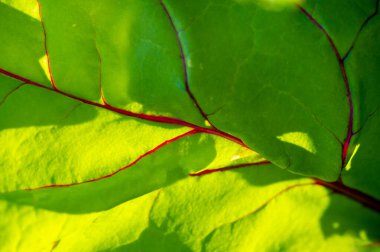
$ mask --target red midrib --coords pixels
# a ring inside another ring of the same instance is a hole
[[[315,181],[304,184],[296,184],[285,188],[275,195],[270,199],[262,206],[255,210],[255,212],[263,208],[268,204],[275,198],[290,189],[304,185],[314,185],[326,187],[334,192],[342,195],[361,204],[366,207],[374,210],[380,213],[380,201],[377,199],[361,192],[355,189],[347,187],[341,182],[326,182],[322,180],[318,179],[312,179]],[[197,173],[189,174],[189,176],[204,176],[216,172],[221,172],[228,171],[245,167],[250,167],[271,164],[270,162],[266,161],[254,163],[246,163],[218,168],[207,170],[202,171]]]
[[[351,91],[344,63],[344,60],[340,54],[334,42],[329,34],[321,24],[309,13],[301,6],[297,5],[301,12],[320,30],[321,30],[328,40],[330,45],[332,48],[337,59],[340,69],[344,82],[346,91],[347,101],[349,108],[349,118],[347,127],[347,131],[345,139],[342,145],[341,166],[341,173],[345,165],[347,160],[347,156],[349,147],[353,134],[353,120],[354,112]]]
[[[69,98],[74,99],[83,103],[102,108],[119,114],[153,122],[157,122],[161,123],[170,124],[187,127],[195,129],[200,132],[219,136],[225,138],[238,144],[244,147],[250,148],[238,138],[220,130],[216,129],[201,127],[191,123],[175,118],[163,116],[143,114],[141,113],[136,113],[122,109],[114,107],[106,103],[102,104],[98,103],[78,97],[60,90],[51,88],[30,80],[18,75],[12,73],[1,68],[0,69],[0,73],[34,86],[46,89],[47,90],[58,93],[64,96]]]
[[[327,182],[317,179],[315,179],[315,184],[318,185],[326,187],[339,194],[343,195],[356,201],[361,203],[364,206],[372,209],[378,212],[380,212],[380,201],[374,198],[355,189],[347,187],[341,182],[340,181],[331,183]]]
[[[329,183],[321,181],[317,180],[314,182],[310,182],[295,184],[288,186],[277,192],[268,199],[262,204],[253,210],[248,213],[241,216],[232,222],[221,225],[223,226],[234,223],[247,217],[256,214],[261,211],[266,207],[272,202],[285,193],[291,190],[307,186],[322,186],[326,187],[330,189],[334,192],[341,194],[355,200],[359,202],[366,207],[370,208],[376,211],[380,211],[380,202],[377,200],[372,198],[368,199],[371,201],[363,200],[362,196],[356,197],[361,193],[355,190],[348,188],[350,193],[346,190],[347,188],[340,188],[340,186],[336,187],[334,183]],[[324,182],[320,184],[319,182]],[[369,196],[364,196],[367,197]]]
[[[199,133],[201,133],[200,132],[194,129],[192,130],[187,132],[183,134],[177,136],[171,139],[165,141],[155,147],[147,152],[139,156],[139,157],[129,164],[111,173],[95,178],[79,182],[70,183],[64,184],[53,184],[47,185],[31,188],[23,189],[26,190],[36,190],[38,189],[49,188],[66,187],[89,183],[94,182],[108,178],[113,176],[122,171],[126,170],[126,169],[131,167],[138,163],[139,161],[148,156],[154,153],[163,147],[169,144],[179,140],[187,136],[193,135]]]
[[[178,47],[179,45],[181,59],[183,67],[184,75],[185,88],[190,98],[193,102],[199,112],[212,128],[216,129],[216,128],[211,122],[208,117],[208,115],[204,112],[202,108],[199,104],[196,98],[192,92],[190,88],[189,83],[188,73],[185,54],[183,44],[182,44],[179,32],[169,11],[166,6],[163,0],[160,0],[160,3],[166,15],[167,16],[174,31],[176,36]]]

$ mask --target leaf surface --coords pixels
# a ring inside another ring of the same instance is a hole
[[[379,105],[380,29],[378,0],[354,1],[243,0],[145,1],[46,1],[0,0],[0,216],[0,251],[315,251],[373,251],[379,246],[380,191],[378,181]]]
[[[355,126],[355,136],[351,151],[353,155],[343,174],[343,181],[348,184],[365,192],[380,198],[380,194],[378,182],[379,179],[378,166],[380,159],[377,151],[380,147],[379,143],[380,139],[379,129],[380,125],[380,118],[378,113],[380,102],[378,95],[380,91],[379,84],[380,75],[378,70],[380,67],[380,47],[378,42],[380,38],[380,19],[378,15],[371,19],[358,38],[357,42],[351,53],[347,59],[347,65],[351,71],[350,78],[354,86],[354,92],[358,106],[356,108],[355,112],[357,116],[357,120]]]
[[[327,251],[336,249],[340,251],[370,251],[369,245],[380,238],[376,228],[380,225],[380,219],[378,214],[343,196],[332,193],[328,190],[315,184],[312,180],[292,175],[271,165],[263,167],[252,167],[202,176],[198,178],[188,177],[170,186],[116,206],[108,210],[78,215],[66,212],[49,211],[44,207],[35,207],[2,199],[2,212],[1,227],[9,235],[2,238],[2,249],[8,251],[49,251],[53,246],[55,251],[166,251],[170,250],[181,251],[244,251],[248,250],[263,251],[274,250],[303,251],[307,248],[312,251]],[[36,239],[40,241],[37,247],[33,245]]]
[[[336,179],[339,174],[341,161],[339,141],[344,141],[349,111],[347,104],[345,85],[334,51],[325,35],[297,8],[287,8],[280,12],[262,8],[254,3],[240,3],[233,1],[196,3],[193,11],[189,13],[187,5],[177,1],[164,1],[175,22],[185,49],[189,70],[189,83],[200,104],[207,113],[211,113],[210,120],[219,128],[238,136],[269,160],[281,167],[300,173],[330,180]],[[222,15],[226,16],[222,23],[216,20]],[[191,20],[188,16],[197,17]],[[213,28],[209,31],[211,23]]]
[[[340,54],[343,55],[347,54],[351,49],[353,43],[361,31],[363,24],[365,24],[367,19],[376,13],[377,0],[366,0],[362,1],[358,0],[338,0],[334,1],[320,0],[309,0],[303,2],[303,5],[328,32],[335,43]]]

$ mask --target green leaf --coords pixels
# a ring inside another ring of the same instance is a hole
[[[356,136],[353,141],[352,150],[354,154],[346,168],[343,177],[344,182],[351,185],[356,188],[380,198],[379,183],[380,176],[377,171],[380,158],[377,151],[380,147],[380,135],[379,131],[380,123],[380,118],[378,112],[380,104],[380,100],[378,96],[380,89],[378,84],[380,75],[378,70],[380,66],[380,47],[379,43],[380,37],[380,19],[378,15],[371,19],[364,28],[347,60],[347,66],[351,71],[349,76],[352,83],[355,100],[357,106],[354,112],[358,118],[354,129]]]
[[[53,246],[56,251],[202,251],[277,251],[281,250],[290,251],[351,251],[365,248],[368,244],[379,239],[378,227],[380,223],[380,216],[357,203],[315,184],[312,180],[295,176],[273,166],[247,168],[229,172],[215,173],[197,178],[189,177],[170,186],[122,204],[108,210],[78,215],[72,213],[52,211],[5,200],[1,201],[1,230],[8,235],[3,237],[1,249],[5,251],[49,251]]]
[[[154,222],[162,232],[179,234],[192,250],[197,250],[201,247],[207,251],[277,251],[281,250],[290,251],[329,251],[335,248],[344,251],[348,251],[365,243],[365,239],[372,236],[376,241],[379,216],[341,196],[331,194],[325,189],[314,184],[311,180],[297,177],[286,173],[272,166],[261,169],[253,167],[249,170],[240,170],[235,173],[216,174],[210,177],[206,176],[196,181],[183,181],[174,186],[167,191],[163,190],[159,197],[151,215]],[[362,220],[358,221],[353,216],[361,216]],[[214,184],[223,185],[218,190]],[[360,237],[359,231],[353,230],[361,230],[364,235]],[[182,211],[189,207],[193,211]]]
[[[255,4],[240,4],[233,1],[227,1],[223,4],[210,3],[194,4],[198,7],[189,13],[187,5],[175,0],[168,3],[174,16],[179,20],[177,29],[181,31],[180,36],[184,42],[189,68],[189,78],[191,88],[206,113],[212,113],[210,119],[217,127],[239,137],[269,160],[279,166],[296,172],[329,180],[338,178],[341,162],[341,147],[336,138],[343,142],[349,114],[345,92],[345,86],[336,57],[327,38],[302,12],[295,8],[285,9],[281,12],[264,9]],[[222,22],[217,22],[220,16],[227,16]],[[193,20],[186,16],[198,17]]]
[[[361,1],[353,0],[337,0],[333,1],[323,0],[309,0],[303,2],[303,5],[313,16],[328,32],[335,43],[340,54],[345,55],[351,49],[352,43],[358,35],[362,25],[366,22],[365,20],[372,16],[376,10],[377,0],[365,0]]]
[[[0,251],[373,251],[379,246],[380,194],[377,151],[380,147],[378,110],[380,103],[378,86],[380,62],[380,35],[379,0],[321,1],[278,0],[108,1],[0,0],[0,217]]]
[[[1,17],[8,22],[2,22],[2,45],[0,52],[4,56],[0,61],[2,68],[47,86],[51,86],[50,81],[60,90],[91,101],[97,101],[101,99],[101,93],[108,104],[127,109],[137,113],[159,114],[173,116],[203,125],[203,122],[191,100],[188,96],[184,87],[183,66],[178,58],[179,50],[175,35],[159,3],[150,1],[146,2],[124,1],[119,3],[109,4],[105,1],[94,3],[90,1],[60,1],[53,3],[49,1],[40,1],[40,6],[43,23],[1,3]],[[46,39],[46,49],[49,54],[45,54],[44,39]],[[15,53],[23,58],[14,57]],[[18,24],[15,29],[13,24]]]
[[[206,170],[212,170],[223,166],[236,165],[243,163],[259,163],[263,160],[259,155],[236,144],[234,145],[225,140],[207,135],[196,134],[192,135],[188,135],[172,143],[166,145],[131,163],[121,170],[98,177],[94,177],[89,180],[87,180],[65,184],[56,183],[45,186],[33,188],[28,187],[28,191],[17,191],[1,194],[6,200],[47,208],[57,211],[72,212],[76,213],[97,211],[107,209],[121,203],[165,186],[170,184],[189,175]],[[78,205],[78,202],[84,202],[88,203],[83,205]],[[66,195],[70,195],[69,199]]]

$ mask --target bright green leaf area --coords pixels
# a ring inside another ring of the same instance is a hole
[[[333,194],[322,187],[312,184],[311,180],[298,177],[273,166],[267,166],[264,168],[252,167],[231,172],[216,173],[197,178],[189,177],[172,185],[118,205],[110,209],[91,213],[79,214],[70,213],[61,208],[54,211],[48,210],[49,205],[37,207],[29,204],[5,199],[1,199],[1,229],[6,235],[1,236],[1,249],[5,251],[50,251],[54,246],[54,251],[240,251],[353,251],[366,248],[365,245],[380,238],[377,228],[380,224],[379,215],[342,196]],[[57,189],[49,189],[45,192],[53,197]],[[113,192],[120,195],[125,194],[127,189]],[[83,205],[88,205],[89,201],[83,201]]]
[[[247,150],[242,150],[240,146],[235,146],[226,145],[225,139],[221,141],[207,135],[206,136],[198,134],[177,141],[160,149],[124,171],[118,173],[111,177],[94,182],[58,188],[40,189],[29,191],[19,191],[4,193],[2,194],[6,199],[17,202],[30,204],[40,207],[45,207],[54,210],[62,210],[75,213],[89,212],[107,209],[123,202],[165,186],[183,178],[187,177],[191,174],[204,169],[214,169],[222,166],[235,165],[241,163],[254,163],[260,161],[262,158],[253,152],[248,155]],[[61,171],[59,175],[66,175],[66,171]],[[235,158],[240,155],[243,156],[239,159]],[[77,202],[87,202],[83,205]]]
[[[1,191],[11,191],[53,184],[68,184],[81,182],[104,176],[130,164],[146,153],[154,149],[164,142],[191,130],[187,128],[163,125],[129,117],[122,116],[106,110],[85,104],[47,90],[27,85],[19,86],[6,78],[0,87],[2,91],[3,102],[0,108],[0,117],[8,119],[0,122],[0,140],[2,144],[0,165],[8,169],[1,169]],[[262,161],[261,156],[246,148],[219,137],[197,134],[171,144],[159,152],[150,155],[141,162],[150,169],[155,169],[163,163],[170,161],[172,168],[181,174],[179,167],[183,167],[183,175],[203,169],[210,169],[247,162]],[[135,182],[140,183],[137,178],[144,179],[139,170],[131,175],[137,177]],[[172,174],[168,166],[160,172],[164,174]],[[151,177],[148,172],[146,176],[158,181],[158,173]],[[20,109],[20,113],[13,113],[14,108]],[[135,170],[141,163],[131,166]]]
[[[0,108],[0,117],[8,119],[0,121],[0,137],[2,144],[0,165],[8,169],[1,169],[1,191],[11,191],[17,189],[35,187],[50,184],[62,184],[78,182],[106,175],[132,162],[141,155],[163,142],[189,130],[185,128],[165,127],[152,123],[148,124],[139,120],[111,113],[103,109],[96,108],[40,88],[24,85],[7,97]],[[12,86],[3,81],[0,89],[6,91]],[[20,113],[13,113],[16,109]]]
[[[380,200],[379,180],[380,118],[378,112],[380,105],[380,16],[373,14],[380,3],[375,0],[191,0],[108,1],[68,0],[0,0],[0,251],[234,251],[377,251],[380,239],[380,214],[349,197],[336,193],[317,183],[314,178],[330,181],[342,180],[343,184]],[[346,161],[342,163],[342,148],[351,122],[353,130]],[[352,112],[349,103],[348,90],[352,98]],[[206,118],[218,129],[207,123]]]

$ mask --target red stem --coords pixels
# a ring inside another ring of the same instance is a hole
[[[374,210],[378,212],[380,212],[380,202],[379,200],[361,192],[355,189],[347,187],[340,182],[327,182],[317,179],[315,179],[315,184],[318,185],[326,187],[339,194],[343,195],[360,203],[364,206]]]

